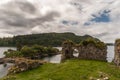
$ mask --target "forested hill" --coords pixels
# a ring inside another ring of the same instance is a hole
[[[71,40],[77,43],[81,43],[79,42],[87,38],[92,37],[88,35],[82,36],[78,36],[73,33],[43,33],[41,34],[37,34],[23,35],[15,36],[12,38],[1,38],[0,41],[0,46],[9,46],[24,45],[32,45],[36,44],[46,46],[61,46],[62,42],[66,40]]]

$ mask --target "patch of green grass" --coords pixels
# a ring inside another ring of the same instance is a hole
[[[90,80],[90,77],[98,78],[100,75],[99,73],[101,72],[107,75],[110,79],[111,80],[120,80],[120,69],[109,63],[97,61],[89,60],[79,60],[75,59],[77,60],[69,60],[63,63],[59,64],[52,64],[50,63],[43,65],[36,69],[31,70],[17,74],[11,76],[15,76],[17,78],[14,80]]]

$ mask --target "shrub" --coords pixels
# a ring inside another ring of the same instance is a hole
[[[7,57],[25,57],[34,59],[38,58],[42,58],[47,56],[51,56],[57,54],[59,50],[55,48],[51,47],[45,47],[38,45],[34,45],[32,46],[27,46],[21,47],[23,48],[19,51],[12,50],[8,49],[10,50],[4,52],[6,58]]]
[[[12,58],[15,57],[22,57],[23,56],[20,51],[17,51],[9,49],[9,50],[4,52],[5,57],[9,57],[7,58],[12,57]]]
[[[20,51],[24,57],[31,57],[35,55],[36,51],[30,47],[26,46],[24,46]]]

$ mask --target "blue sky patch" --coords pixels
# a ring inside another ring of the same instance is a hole
[[[98,16],[94,14],[92,16],[94,17],[89,21],[84,24],[85,25],[89,25],[93,22],[100,23],[101,22],[106,23],[112,21],[110,19],[110,15],[108,14],[112,11],[108,10],[105,10],[102,12],[97,13],[100,15]]]

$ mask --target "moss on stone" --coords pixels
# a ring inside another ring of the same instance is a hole
[[[116,43],[117,42],[119,41],[120,43],[120,39],[116,39]]]
[[[120,44],[120,39],[116,39],[115,43]]]
[[[81,41],[79,45],[82,46],[88,46],[86,45],[91,44],[95,45],[95,47],[102,49],[106,47],[106,44],[105,43],[100,41],[101,40],[97,40],[93,38],[87,38],[86,40],[82,41]]]
[[[62,45],[67,44],[74,45],[75,43],[71,40],[67,40],[63,42]]]

